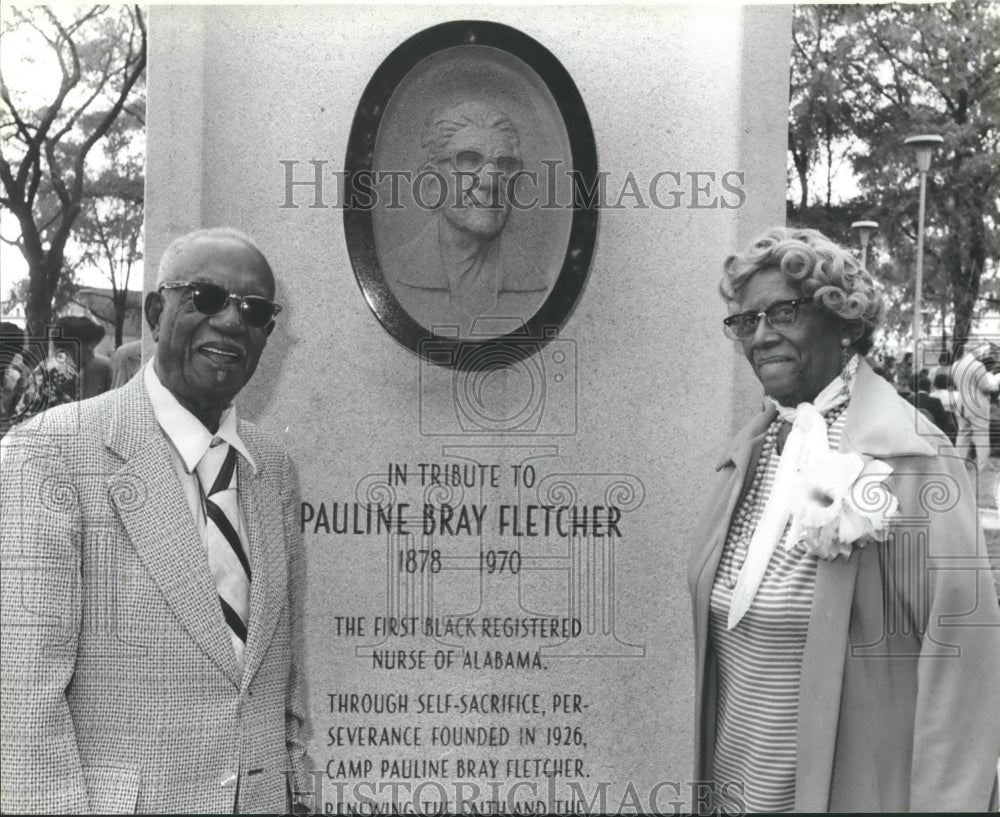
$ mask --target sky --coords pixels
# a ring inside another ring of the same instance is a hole
[[[17,83],[11,83],[28,96],[44,101],[58,84],[59,73],[54,63],[47,65],[31,59],[32,54],[38,55],[25,40],[5,38],[4,48],[0,50],[0,60],[6,77],[17,77]],[[6,299],[12,287],[22,278],[27,276],[27,264],[17,249],[4,241],[0,245],[0,300]],[[83,286],[102,287],[111,286],[108,277],[98,269],[80,271],[77,278]],[[0,236],[6,239],[15,238],[19,233],[17,222],[8,211],[1,211],[0,216]],[[844,188],[844,195],[849,195],[854,185],[852,173],[846,165],[838,169],[835,186]],[[141,289],[143,277],[140,266],[130,281],[130,289]],[[618,4],[607,0],[574,0],[574,5]],[[10,3],[5,0],[0,0],[0,17],[8,16]],[[17,71],[14,66],[23,66],[26,61],[31,61],[30,71]],[[370,4],[377,5],[399,0],[367,0]],[[60,6],[83,5],[83,2],[63,2],[55,3]]]
[[[16,82],[9,83],[28,97],[44,101],[58,84],[58,70],[54,63],[48,65],[31,58],[39,53],[39,49],[32,49],[26,38],[14,39],[7,37],[0,52],[0,60],[7,78],[17,77]],[[0,242],[0,300],[6,299],[11,289],[19,280],[27,275],[27,265],[17,248],[5,242]],[[834,168],[834,199],[839,200],[848,198],[856,192],[857,184],[849,163],[841,162]],[[79,283],[84,286],[95,287],[109,287],[110,282],[107,276],[97,268],[78,272]],[[0,211],[0,237],[11,239],[19,234],[17,222],[8,211]],[[133,273],[129,283],[131,289],[141,290],[143,278],[141,264]],[[9,13],[9,3],[0,0],[0,16],[6,17]],[[791,173],[793,186],[790,195],[795,195],[795,178]],[[24,67],[26,62],[30,63],[30,70],[16,70]],[[598,4],[605,0],[590,0]],[[70,5],[64,2],[58,5]]]
[[[5,37],[0,52],[0,64],[16,102],[20,99],[20,107],[26,99],[29,103],[43,104],[52,97],[59,83],[59,71],[54,63],[37,58],[48,49],[40,49],[25,37]],[[18,222],[8,210],[4,209],[0,211],[0,235],[4,240],[0,244],[0,301],[6,300],[13,286],[28,274],[27,264],[18,249],[7,242],[17,238],[20,233]],[[98,269],[78,271],[77,279],[82,286],[105,288],[110,287],[110,279]],[[134,270],[129,282],[129,289],[141,290],[143,278],[141,265]],[[0,17],[7,18],[9,14],[9,3],[0,2]]]

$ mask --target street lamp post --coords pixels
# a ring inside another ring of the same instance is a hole
[[[878,223],[874,221],[856,221],[851,224],[851,230],[858,230],[859,239],[861,250],[861,266],[866,269],[867,267],[867,248],[871,234],[878,229]]]
[[[913,337],[915,352],[922,332],[922,312],[923,254],[926,186],[926,176],[929,169],[933,149],[943,143],[943,139],[940,135],[926,134],[909,137],[903,143],[915,151],[920,182],[917,245],[917,253],[913,329]]]

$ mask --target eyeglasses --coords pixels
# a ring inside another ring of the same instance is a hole
[[[519,158],[508,155],[492,156],[488,157],[476,150],[465,149],[457,151],[450,156],[442,157],[450,160],[457,170],[464,172],[477,173],[488,163],[493,163],[502,174],[510,175],[521,169],[522,163]]]
[[[199,313],[210,316],[216,315],[223,311],[230,300],[235,302],[241,319],[247,326],[255,328],[265,328],[282,309],[278,304],[259,296],[228,293],[223,287],[205,282],[168,282],[160,285],[158,290],[190,289],[193,305]]]
[[[754,335],[761,317],[765,319],[770,326],[776,329],[787,329],[795,324],[800,306],[813,302],[813,298],[806,297],[797,299],[777,301],[765,310],[758,312],[747,312],[731,315],[723,320],[725,334],[732,340],[746,340]]]

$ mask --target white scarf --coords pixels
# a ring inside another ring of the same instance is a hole
[[[808,462],[811,452],[829,450],[826,424],[823,415],[849,401],[859,358],[855,354],[846,365],[843,371],[820,392],[812,403],[802,402],[794,408],[785,407],[770,398],[782,419],[792,424],[777,467],[773,487],[751,539],[743,566],[739,574],[732,598],[726,629],[732,630],[747,612],[756,594],[773,553],[783,535],[791,513],[792,488],[804,463]]]

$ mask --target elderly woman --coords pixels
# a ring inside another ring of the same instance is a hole
[[[882,298],[854,257],[815,231],[775,228],[725,263],[721,290],[732,312],[723,322],[765,389],[765,410],[743,429],[719,464],[720,477],[691,559],[689,579],[693,596],[697,663],[696,779],[714,781],[721,810],[780,811],[925,810],[986,809],[995,795],[997,761],[1000,754],[1000,615],[977,517],[976,494],[949,441],[863,361],[883,312]]]

